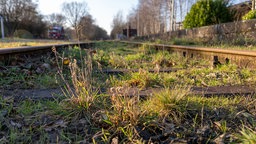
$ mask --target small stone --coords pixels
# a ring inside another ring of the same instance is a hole
[[[41,65],[40,68],[50,70],[51,68],[50,64],[46,63],[45,63]]]
[[[36,73],[39,74],[43,73],[43,72],[39,67],[36,69]]]
[[[113,138],[111,144],[118,144],[118,137],[114,137],[116,138]]]

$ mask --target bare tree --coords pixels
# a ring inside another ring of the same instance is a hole
[[[53,13],[54,14],[47,15],[46,18],[48,24],[52,26],[56,25],[59,26],[63,26],[66,22],[66,17],[65,16],[61,14]]]
[[[81,30],[81,25],[79,25],[79,23],[82,17],[86,16],[88,13],[87,3],[85,2],[74,2],[66,3],[67,2],[63,3],[62,10],[67,19],[70,24],[75,30],[76,36],[78,40],[79,40],[81,36],[79,32],[80,28]]]
[[[134,9],[128,14],[127,18],[127,22],[128,22],[130,27],[133,28],[137,28],[137,23],[138,17],[137,19],[136,9]]]
[[[126,24],[123,19],[123,15],[121,11],[119,11],[114,17],[112,23],[111,28],[112,26],[111,34],[111,38],[115,38],[117,34],[119,34],[123,33],[123,29],[125,28]]]
[[[167,23],[166,17],[169,15],[169,12],[165,10],[167,10],[167,6],[166,4],[167,0],[141,0],[139,1],[138,10],[138,14],[137,14],[139,18],[139,34],[142,35],[154,34],[158,33],[162,33],[167,30],[166,29],[168,24]]]
[[[132,27],[136,27],[139,36],[154,34],[167,32],[169,30],[175,30],[178,21],[181,24],[191,7],[197,0],[139,0],[138,3],[137,7],[133,9],[130,13],[127,18],[127,23],[131,24]]]
[[[13,35],[14,32],[22,21],[27,21],[33,18],[33,16],[37,14],[36,9],[37,5],[30,0],[0,0],[0,13],[3,17],[6,24],[7,32],[8,30],[9,35]]]

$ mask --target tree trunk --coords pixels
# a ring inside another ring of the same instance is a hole
[[[255,10],[256,8],[255,9],[256,4],[255,6],[256,0],[252,0],[252,10]]]
[[[175,12],[174,7],[175,9],[174,5],[175,1],[174,0],[170,0],[170,31],[174,31],[175,29]]]

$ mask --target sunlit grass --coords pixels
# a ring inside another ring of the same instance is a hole
[[[237,136],[241,142],[241,143],[248,144],[252,144],[256,143],[256,130],[254,130],[250,128],[242,128],[242,130],[241,130],[239,135]]]
[[[189,90],[189,88],[183,88],[180,86],[176,86],[172,89],[165,89],[159,92],[154,93],[153,96],[154,97],[151,97],[143,103],[143,109],[150,115],[156,115],[159,117],[165,117],[165,116],[170,114],[170,116],[177,122],[182,120],[179,118],[181,114],[180,107],[182,107],[182,105],[180,105],[180,102],[185,99],[188,94]]]
[[[16,39],[6,39],[2,40],[1,38],[0,43],[0,48],[13,48],[17,47],[34,46],[38,46],[47,45],[54,44],[58,44],[69,43],[64,41],[50,40],[36,40],[22,39],[18,39],[14,38]]]

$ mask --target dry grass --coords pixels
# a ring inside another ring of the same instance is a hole
[[[128,95],[129,89],[129,87],[126,88],[122,87],[113,88],[115,89],[114,95],[110,96],[113,111],[111,111],[111,116],[109,117],[111,121],[114,125],[119,126],[123,125],[123,122],[128,122],[133,126],[137,125],[141,117],[143,117],[144,113],[145,112],[141,111],[140,100],[139,96],[134,96],[132,97]]]
[[[97,89],[92,85],[93,81],[92,74],[92,56],[90,52],[91,51],[87,51],[85,56],[81,57],[81,58],[78,65],[78,60],[74,59],[69,60],[68,65],[68,67],[70,71],[70,79],[72,84],[70,84],[68,80],[65,77],[63,71],[63,67],[65,67],[65,58],[61,58],[61,61],[58,60],[58,58],[56,50],[52,50],[55,52],[56,58],[58,64],[59,74],[65,84],[66,89],[64,90],[63,91],[66,96],[73,106],[74,107],[78,107],[86,109],[84,110],[89,110],[95,102],[95,100],[97,96]],[[81,49],[79,49],[80,53],[81,54],[82,54]]]

